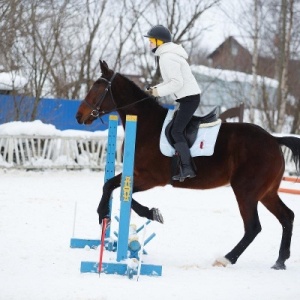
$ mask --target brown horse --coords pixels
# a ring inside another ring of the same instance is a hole
[[[105,61],[100,61],[102,76],[95,82],[86,97],[80,105],[76,117],[77,121],[82,124],[91,124],[95,119],[113,111],[117,111],[124,126],[126,115],[137,115],[138,119],[134,173],[134,183],[133,192],[145,191],[156,186],[163,186],[170,184],[175,187],[193,189],[209,189],[230,184],[235,194],[244,224],[244,235],[238,244],[221,260],[215,262],[220,265],[234,264],[240,256],[261,230],[257,207],[259,201],[277,218],[282,227],[282,238],[278,258],[273,269],[285,269],[285,261],[290,257],[290,246],[293,226],[294,214],[282,201],[277,193],[285,168],[285,163],[280,145],[285,145],[291,149],[298,170],[300,166],[300,139],[293,137],[275,137],[256,125],[244,123],[222,123],[215,147],[214,155],[207,157],[195,157],[194,161],[198,170],[197,176],[182,182],[170,180],[171,174],[171,158],[162,155],[159,148],[159,142],[162,126],[168,110],[161,106],[154,98],[150,97],[134,83],[122,75],[109,69]],[[105,182],[103,189],[103,194],[98,209],[100,224],[109,212],[109,199],[114,189],[120,187],[122,173]],[[140,216],[162,222],[157,209],[149,209],[132,199],[132,208]]]

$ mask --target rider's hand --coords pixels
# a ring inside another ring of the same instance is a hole
[[[146,89],[146,92],[150,95],[155,97],[159,97],[157,90],[158,89],[154,87],[150,87]]]

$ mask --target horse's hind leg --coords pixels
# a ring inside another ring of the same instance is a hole
[[[240,256],[246,249],[251,243],[257,235],[261,230],[261,227],[258,215],[257,208],[257,202],[249,198],[245,199],[244,197],[243,201],[238,201],[240,212],[243,219],[244,225],[244,235],[240,241],[229,253],[224,256],[226,260],[222,261],[223,260],[218,260],[214,263],[215,267],[220,265],[225,266],[228,264],[228,260],[231,264],[235,264]]]
[[[290,256],[290,248],[293,226],[294,215],[293,211],[288,208],[281,200],[276,191],[272,193],[267,194],[261,201],[266,208],[278,219],[282,226],[282,236],[279,253],[279,256],[275,264],[272,268],[279,270],[286,269],[285,262]]]

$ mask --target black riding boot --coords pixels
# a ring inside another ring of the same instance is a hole
[[[196,174],[191,163],[191,157],[189,148],[186,142],[179,142],[174,145],[174,146],[176,150],[179,155],[181,164],[179,170],[180,168],[179,174],[176,175],[172,177],[172,180],[178,180],[182,182],[187,178],[192,178],[196,176]]]

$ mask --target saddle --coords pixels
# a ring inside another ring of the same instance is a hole
[[[204,124],[215,122],[217,121],[217,108],[216,106],[213,110],[204,116],[198,117],[200,116],[193,116],[192,118],[186,127],[184,134],[187,141],[189,147],[192,147],[197,137],[198,130],[200,125],[201,124],[206,123]],[[169,143],[173,146],[175,143],[171,135],[171,131],[176,115],[177,112],[175,112],[173,118],[170,122],[166,127],[165,132],[166,137]]]

